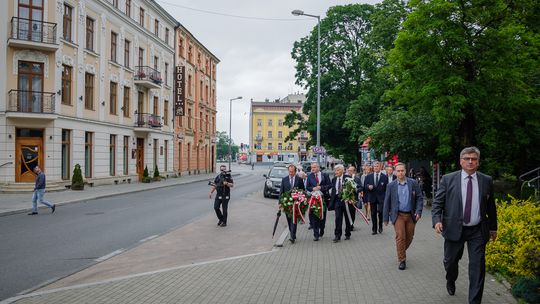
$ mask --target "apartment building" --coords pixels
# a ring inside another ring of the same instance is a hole
[[[174,174],[173,153],[174,137],[173,90],[173,76],[175,41],[174,33],[177,21],[152,0],[4,0],[0,6],[0,17],[8,27],[0,32],[0,55],[5,63],[5,68],[0,74],[0,181],[5,187],[15,183],[34,182],[32,170],[37,164],[44,169],[49,182],[61,185],[69,183],[75,165],[79,163],[86,181],[95,184],[118,183],[140,179],[146,166],[151,174],[157,166],[162,176]]]
[[[292,111],[301,112],[306,99],[305,94],[290,94],[284,98],[273,101],[268,100],[262,101],[251,101],[250,118],[250,162],[272,162],[276,161],[297,162],[303,160],[308,160],[308,152],[306,148],[306,144],[309,139],[307,132],[303,131],[290,141],[284,141],[293,129],[284,124],[286,115]]]
[[[184,74],[182,78],[184,82],[184,97],[183,116],[175,116],[175,133],[176,137],[174,149],[174,169],[181,174],[193,174],[214,172],[215,168],[216,150],[216,69],[219,59],[214,55],[185,28],[180,24],[176,31],[176,65],[181,67]]]

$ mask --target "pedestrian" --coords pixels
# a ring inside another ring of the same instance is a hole
[[[44,200],[43,199],[45,193],[46,183],[46,177],[44,173],[39,166],[35,166],[33,171],[36,175],[35,182],[35,186],[33,190],[32,205],[32,211],[28,215],[38,215],[38,203],[42,204],[50,208],[51,208],[51,213],[55,213],[56,205]]]
[[[296,171],[296,167],[294,164],[290,164],[287,166],[288,170],[288,175],[282,178],[280,189],[280,199],[283,194],[296,188],[296,189],[305,190],[304,185],[301,179],[297,176]],[[290,236],[289,241],[294,244],[296,240],[296,236],[297,224],[294,223],[292,216],[286,216],[287,220],[289,229]]]
[[[254,162],[252,162],[251,165],[251,170],[254,170]]]
[[[355,166],[351,164],[347,169],[347,172],[349,176],[353,179],[357,186],[356,189],[356,197],[358,203],[361,199],[360,194],[363,190],[363,188],[361,184],[361,178],[357,175]],[[351,230],[354,231],[354,224],[355,220],[356,210],[355,206],[351,204],[347,204],[348,206],[351,217],[352,222],[351,223]]]
[[[383,225],[382,212],[384,200],[386,189],[388,182],[387,176],[381,173],[381,163],[375,160],[373,167],[375,172],[370,174],[365,178],[364,190],[367,191],[367,200],[370,205],[371,209],[372,235],[376,235],[378,231],[378,233],[382,233],[383,229]]]
[[[388,178],[388,184],[395,180],[397,178],[395,174],[393,173],[394,171],[394,167],[392,165],[388,164],[385,167],[385,171],[386,175]]]
[[[324,234],[324,232],[327,214],[327,208],[330,196],[329,192],[332,186],[330,178],[326,173],[320,171],[320,165],[316,162],[311,162],[311,173],[307,176],[306,189],[309,192],[313,192],[320,191],[322,195],[323,203],[323,214],[322,219],[310,213],[309,214],[309,219],[311,228],[313,229],[314,241],[318,241]]]
[[[368,163],[363,166],[363,173],[360,178],[362,190],[360,194],[363,201],[363,204],[367,219],[368,219],[369,222],[371,219],[371,209],[370,205],[367,201],[367,193],[364,188],[365,182],[366,177],[371,173],[371,167]]]
[[[423,206],[423,199],[422,192],[419,185],[414,179],[406,177],[406,167],[404,163],[399,162],[395,165],[395,169],[397,178],[388,184],[385,197],[383,211],[383,220],[386,227],[390,218],[395,230],[396,247],[399,267],[400,270],[405,270],[406,266],[406,251],[412,243],[416,223],[421,217]]]
[[[461,170],[443,176],[433,201],[432,216],[433,227],[437,233],[442,233],[444,240],[444,265],[446,273],[446,287],[449,294],[453,296],[455,292],[455,282],[458,276],[458,264],[463,254],[465,242],[467,247],[469,265],[469,293],[468,297],[469,303],[481,303],[483,292],[485,276],[485,250],[488,240],[495,240],[497,235],[497,215],[494,197],[492,177],[477,171],[479,166],[480,158],[480,150],[475,147],[467,147],[460,152],[460,160]]]
[[[328,210],[335,210],[335,229],[333,242],[336,243],[340,241],[342,234],[343,218],[345,218],[345,240],[350,240],[351,232],[351,222],[347,213],[348,203],[342,200],[342,194],[344,186],[345,181],[348,176],[344,174],[344,166],[341,164],[336,164],[334,168],[334,177],[332,180],[331,197],[331,201],[329,205]]]
[[[226,171],[226,166],[221,164],[220,169],[220,174],[218,174],[214,180],[212,188],[209,195],[210,200],[212,198],[212,194],[215,190],[217,193],[214,202],[214,209],[216,213],[218,220],[217,226],[225,227],[227,226],[228,210],[228,205],[230,198],[230,190],[234,185],[233,180],[231,176],[230,171]]]

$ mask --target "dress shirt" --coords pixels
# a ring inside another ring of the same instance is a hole
[[[402,183],[398,181],[398,196],[399,208],[398,210],[402,212],[410,212],[411,210],[411,205],[409,192],[409,188],[406,180]]]
[[[480,219],[479,192],[478,177],[475,171],[475,173],[471,175],[472,179],[472,195],[471,216],[469,224],[462,224],[465,226],[474,226],[480,223],[481,217]],[[461,172],[461,190],[463,209],[463,214],[465,211],[466,199],[468,178],[468,174],[463,170]]]

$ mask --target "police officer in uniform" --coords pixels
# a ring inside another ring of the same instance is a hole
[[[234,186],[232,178],[229,172],[226,171],[226,166],[221,164],[220,169],[220,173],[214,180],[211,191],[210,190],[209,198],[212,198],[212,194],[215,190],[217,193],[214,202],[214,209],[216,213],[218,220],[217,226],[226,227],[227,225],[227,213],[228,205],[230,197],[230,189]]]

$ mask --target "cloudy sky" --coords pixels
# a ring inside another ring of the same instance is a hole
[[[218,72],[217,77],[217,130],[229,132],[229,99],[242,96],[244,100],[233,101],[232,125],[232,139],[237,144],[249,142],[249,109],[250,100],[262,101],[266,98],[273,100],[294,92],[303,92],[303,89],[295,85],[295,74],[294,63],[290,55],[294,41],[306,36],[316,24],[316,19],[303,16],[297,17],[290,14],[293,9],[300,9],[309,14],[324,16],[329,7],[333,6],[361,2],[348,0],[190,0],[155,0],[181,23],[221,61],[217,68]],[[279,20],[258,20],[255,18]],[[375,3],[373,0],[363,2]]]

